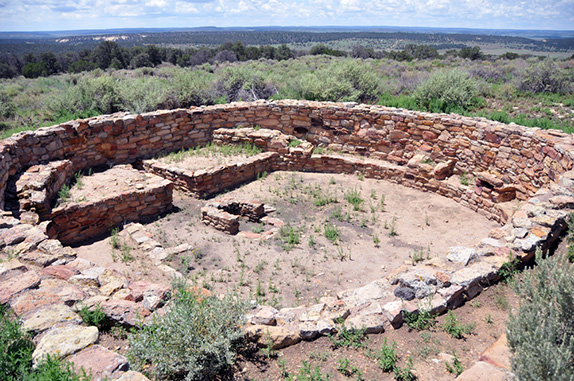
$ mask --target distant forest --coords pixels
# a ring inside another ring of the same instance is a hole
[[[208,63],[218,63],[257,60],[262,58],[280,61],[305,55],[324,55],[359,58],[387,58],[399,61],[408,61],[424,59],[436,59],[442,57],[435,46],[408,43],[403,50],[392,50],[388,51],[378,50],[360,45],[353,46],[351,51],[337,50],[320,43],[307,50],[293,50],[283,43],[277,47],[271,45],[249,46],[239,40],[235,42],[227,42],[212,48],[183,48],[163,47],[154,45],[127,47],[112,41],[102,41],[92,49],[84,49],[79,51],[47,52],[36,53],[30,52],[23,54],[0,52],[0,78],[13,78],[23,74],[26,78],[43,77],[61,73],[76,73],[98,69],[134,69],[142,67],[155,67],[165,62],[184,67],[192,67]],[[452,49],[446,52],[447,56],[456,56],[473,60],[486,58],[479,47],[467,47],[462,44],[460,49]],[[513,59],[520,57],[515,53],[505,53],[502,58]],[[505,37],[491,36],[495,38],[507,38]],[[284,32],[277,36],[284,36]],[[319,35],[311,33],[308,35]]]
[[[10,53],[19,56],[29,53],[51,52],[55,53],[72,52],[79,52],[86,49],[93,49],[103,40],[115,40],[121,47],[131,47],[153,45],[164,47],[214,47],[231,42],[240,41],[247,46],[280,45],[315,44],[346,40],[371,40],[386,41],[391,45],[397,45],[401,48],[410,43],[429,45],[438,49],[459,49],[465,46],[470,47],[480,44],[495,44],[514,48],[547,52],[565,52],[574,51],[574,38],[559,38],[537,39],[499,35],[453,33],[377,32],[379,31],[349,32],[273,31],[224,30],[220,31],[153,32],[149,33],[119,33],[112,35],[90,35],[68,36],[60,38],[23,38],[19,37],[7,38],[8,33],[0,33],[0,53]]]

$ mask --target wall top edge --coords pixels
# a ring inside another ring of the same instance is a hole
[[[487,119],[483,117],[470,117],[457,114],[433,113],[376,105],[363,104],[352,102],[309,101],[305,100],[284,99],[275,101],[263,100],[248,102],[234,102],[226,104],[194,106],[188,109],[183,108],[168,110],[159,110],[138,114],[134,114],[127,112],[121,112],[96,116],[90,118],[73,120],[56,125],[40,128],[34,131],[23,131],[1,141],[0,142],[17,141],[30,135],[45,136],[72,128],[76,130],[82,125],[86,127],[95,125],[111,123],[118,124],[124,124],[142,120],[149,120],[174,115],[190,116],[194,114],[240,111],[252,108],[258,110],[269,108],[295,108],[311,110],[322,110],[345,111],[351,113],[368,113],[372,117],[390,115],[419,120],[423,119],[443,124],[453,124],[509,134],[516,133],[526,136],[536,135],[546,140],[554,142],[567,142],[574,145],[574,134],[568,134],[560,130],[544,130],[534,127],[526,127],[513,123],[507,124]]]

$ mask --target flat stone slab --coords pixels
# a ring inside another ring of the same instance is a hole
[[[6,262],[0,263],[0,282],[7,280],[16,276],[18,276],[28,271],[27,267],[22,263],[16,259],[11,260]]]
[[[103,347],[99,345],[93,345],[78,352],[67,359],[74,364],[74,367],[79,371],[83,368],[88,372],[90,372],[95,379],[111,378],[114,373],[118,371],[127,371],[129,368],[129,363],[127,358]]]
[[[37,333],[48,329],[59,323],[81,324],[82,320],[80,316],[69,307],[63,304],[53,304],[35,311],[26,315],[22,319],[22,327],[23,329]]]
[[[391,293],[387,287],[379,281],[375,281],[370,283],[365,286],[355,289],[345,291],[338,293],[338,297],[344,301],[349,307],[357,306],[377,300],[391,295]]]
[[[511,366],[510,357],[511,359],[511,353],[507,343],[507,338],[506,334],[502,334],[496,341],[493,345],[483,352],[479,359],[481,361],[489,363],[498,367],[503,368],[510,370]]]
[[[301,341],[301,337],[298,333],[283,327],[276,326],[254,325],[245,327],[245,332],[248,340],[255,342],[261,347],[265,347],[270,344],[272,345],[273,349],[279,349],[293,345]]]
[[[7,280],[0,283],[0,304],[4,304],[8,302],[14,295],[18,293],[28,289],[37,287],[40,283],[41,280],[37,273],[33,271],[28,271],[20,275],[13,277]]]
[[[499,368],[493,365],[483,361],[479,361],[471,367],[463,372],[456,380],[461,381],[506,381],[511,379],[509,372],[502,368]]]
[[[134,326],[143,321],[143,319],[150,315],[150,311],[144,308],[141,304],[126,300],[111,300],[100,304],[106,314],[107,317],[116,323],[124,325]]]
[[[89,345],[93,344],[98,340],[99,332],[96,327],[69,326],[51,329],[40,340],[32,356],[35,365],[43,358],[48,355],[53,355],[61,358],[77,352],[81,350]]]
[[[66,281],[73,276],[77,275],[81,272],[77,269],[68,265],[58,265],[54,266],[49,266],[41,270],[41,273],[45,275],[49,275]]]

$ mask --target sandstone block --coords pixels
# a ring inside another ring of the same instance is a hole
[[[81,272],[79,270],[71,266],[67,265],[58,265],[54,266],[49,266],[41,270],[41,274],[46,275],[52,276],[59,279],[68,280],[73,276],[77,275]]]
[[[32,355],[33,361],[36,364],[47,355],[52,355],[61,358],[77,352],[86,347],[96,342],[99,336],[98,328],[94,327],[70,326],[64,327],[54,328],[47,332],[41,339]]]
[[[459,375],[456,380],[461,381],[481,381],[485,380],[494,381],[507,381],[510,377],[509,373],[503,369],[482,361],[479,361]]]
[[[140,372],[132,371],[128,371],[124,373],[115,381],[149,381],[149,379],[141,373]]]
[[[500,368],[504,368],[511,371],[511,365],[510,358],[513,356],[508,346],[506,334],[502,334],[495,342],[495,343],[481,354],[479,361],[483,361],[496,366]]]
[[[83,319],[69,307],[63,304],[53,304],[37,310],[22,317],[22,327],[23,329],[37,333],[48,329],[59,323],[81,324]]]
[[[456,246],[448,249],[446,257],[450,261],[456,263],[460,263],[467,266],[471,260],[477,258],[477,253],[475,249],[460,246]]]
[[[101,305],[108,318],[118,324],[132,326],[136,325],[151,313],[141,305],[132,301],[124,300],[110,300],[102,303]]]
[[[127,371],[129,368],[129,363],[126,357],[122,356],[99,345],[93,345],[69,357],[68,359],[78,371],[82,368],[91,373],[94,378],[99,379],[110,378],[115,372],[122,371]]]
[[[390,324],[389,320],[381,314],[363,314],[359,313],[359,314],[352,316],[345,321],[345,325],[348,329],[353,330],[366,329],[365,333],[371,334],[372,333],[379,333],[384,332],[385,326]]]
[[[297,343],[301,340],[301,336],[298,333],[281,326],[250,325],[246,327],[245,330],[246,336],[249,341],[256,342],[261,347],[265,347],[270,344],[271,344],[274,349],[279,349],[293,345]]]
[[[0,282],[0,304],[4,304],[8,302],[12,297],[21,292],[28,289],[35,288],[39,285],[41,280],[35,271],[28,271],[18,276],[15,276],[7,280]]]

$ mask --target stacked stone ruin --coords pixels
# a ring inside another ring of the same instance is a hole
[[[162,311],[169,296],[168,286],[132,281],[109,269],[103,269],[76,258],[75,250],[64,246],[102,234],[106,229],[170,210],[173,186],[197,197],[213,196],[226,189],[254,179],[263,172],[290,170],[329,173],[356,173],[443,195],[502,224],[473,247],[452,247],[445,257],[396,269],[388,277],[320,300],[317,305],[278,309],[259,305],[247,315],[246,333],[250,339],[279,348],[336,331],[339,320],[351,329],[366,328],[370,334],[401,327],[404,312],[424,308],[440,314],[469,300],[498,279],[501,266],[513,258],[529,261],[538,247],[546,251],[566,227],[566,218],[574,206],[573,137],[558,130],[543,130],[454,115],[423,113],[371,105],[283,100],[208,106],[131,115],[123,113],[79,120],[16,135],[0,142],[0,208],[6,211],[0,221],[0,248],[13,259],[0,264],[0,303],[9,305],[36,336],[35,359],[52,352],[93,369],[99,377],[144,377],[125,372],[130,367],[126,358],[95,344],[98,338],[98,328],[84,326],[72,307],[81,302],[90,306],[101,303],[109,320],[124,326],[134,325],[137,316],[145,318]],[[54,208],[52,202],[59,189],[79,171],[129,163],[153,176],[144,189],[135,189],[97,201],[88,200]],[[236,164],[189,172],[151,159],[164,154],[213,142],[217,144],[254,143],[265,152]],[[138,244],[150,246],[148,252],[158,266],[164,266],[167,251],[150,238],[143,225],[131,225],[130,232]],[[206,206],[206,213],[228,212],[216,202]],[[475,179],[466,185],[457,180],[460,175]],[[88,359],[102,358],[102,369]]]

